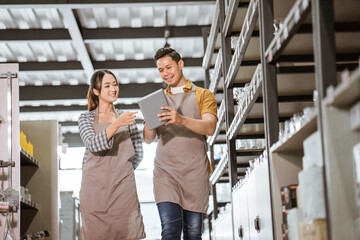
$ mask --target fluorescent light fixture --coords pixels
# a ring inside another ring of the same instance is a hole
[[[24,56],[18,56],[17,58],[18,62],[27,62],[27,58]]]

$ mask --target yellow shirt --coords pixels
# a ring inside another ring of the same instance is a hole
[[[207,89],[196,86],[195,87],[195,94],[200,114],[201,116],[205,113],[209,113],[217,117],[217,105],[215,97],[213,93]],[[188,79],[187,82],[184,88],[183,87],[184,92],[189,93],[191,93],[192,82]],[[166,90],[164,91],[166,91],[168,95],[172,95],[171,89],[169,85]]]

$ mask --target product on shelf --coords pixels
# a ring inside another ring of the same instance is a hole
[[[360,101],[359,101],[351,107],[350,112],[350,126],[351,130],[355,131],[356,130],[360,130]]]
[[[284,240],[290,239],[288,237],[288,222],[287,224],[288,214],[289,210],[297,207],[297,195],[296,191],[297,189],[297,185],[288,185],[290,186],[282,187],[280,193],[281,193],[282,207],[283,225],[282,223],[283,239]]]
[[[357,217],[360,218],[360,143],[357,143],[353,148],[354,169],[355,179],[355,185],[356,191],[355,189],[356,197],[356,202],[358,211],[357,212]]]
[[[31,142],[26,140],[28,139],[27,138],[24,132],[22,130],[20,133],[20,145],[22,149],[26,152],[32,157],[34,157],[33,154],[33,146]]]
[[[315,220],[311,222],[300,222],[299,225],[299,240],[327,240],[326,220]]]

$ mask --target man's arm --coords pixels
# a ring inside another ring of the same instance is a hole
[[[187,117],[181,115],[174,109],[168,106],[166,106],[161,108],[169,111],[167,112],[162,113],[158,114],[160,121],[168,120],[168,121],[165,125],[171,124],[182,125],[194,132],[201,135],[213,135],[216,128],[217,118],[214,114],[206,113],[202,114],[201,119],[195,119]]]

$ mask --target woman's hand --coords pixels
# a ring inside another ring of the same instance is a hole
[[[134,112],[124,111],[115,121],[117,122],[118,126],[124,126],[131,125],[135,124],[135,115],[139,112]]]
[[[168,106],[163,106],[165,107],[161,107],[161,109],[166,110],[168,110],[168,112],[166,112],[158,114],[159,120],[162,121],[168,120],[168,121],[165,125],[173,124],[180,125],[184,125],[185,123],[185,118],[181,115],[174,109]]]

